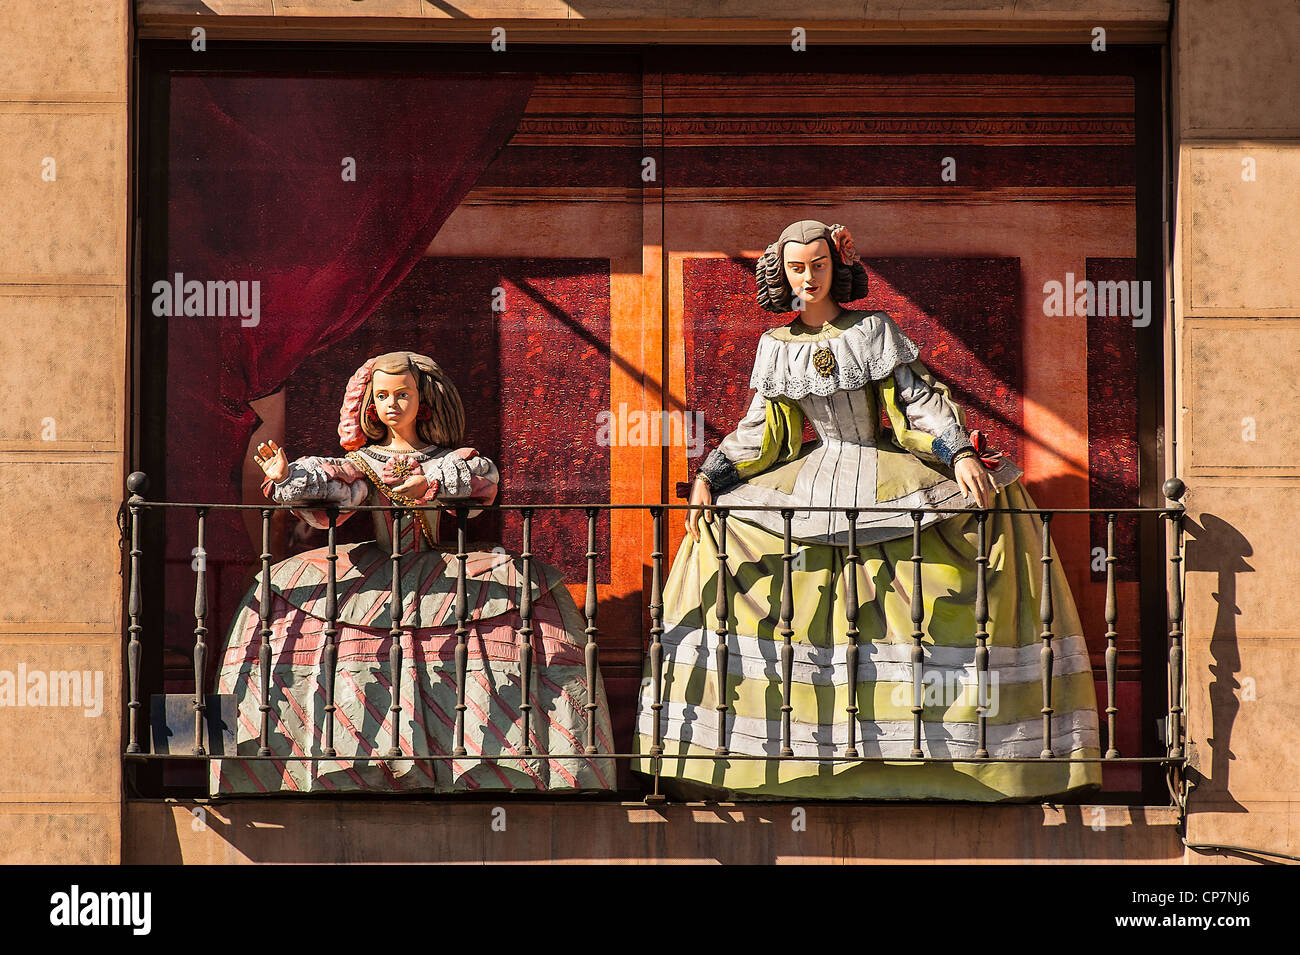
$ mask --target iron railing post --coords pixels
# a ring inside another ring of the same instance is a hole
[[[140,511],[148,485],[147,476],[142,472],[133,472],[128,476],[127,485],[130,495],[128,502],[130,527],[128,614],[129,618],[127,655],[128,677],[128,712],[129,728],[127,753],[137,754],[142,752],[139,736],[139,715],[141,708],[139,692],[139,683],[141,656],[141,593],[139,559],[142,554],[139,541],[139,529]]]
[[[1052,626],[1054,615],[1051,572],[1053,563],[1051,555],[1050,524],[1053,515],[1051,511],[1041,514],[1041,589],[1040,612],[1043,646],[1040,654],[1042,689],[1042,726],[1043,746],[1040,756],[1045,759],[1054,757],[1052,746],[1052,719],[1054,711],[1052,695],[1052,679],[1054,667],[1054,650],[1052,644],[1054,637]]]
[[[1106,513],[1106,595],[1105,602],[1106,638],[1105,666],[1107,689],[1107,735],[1108,747],[1105,754],[1106,758],[1115,758],[1120,755],[1117,745],[1117,672],[1118,656],[1116,624],[1117,620],[1116,565],[1118,559],[1115,553],[1116,514]]]
[[[849,534],[848,549],[844,569],[845,601],[845,614],[847,622],[846,646],[847,708],[847,744],[845,755],[850,758],[858,756],[856,741],[858,708],[857,703],[860,629],[859,624],[860,611],[857,576],[860,560],[857,545],[857,510],[846,510]]]
[[[204,678],[206,667],[206,622],[207,612],[205,529],[207,508],[200,506],[197,510],[197,538],[193,561],[196,573],[194,613],[196,622],[194,630],[195,640],[193,651],[194,689],[193,707],[194,711],[193,744],[192,750],[194,755],[205,755],[203,728],[206,705]]]
[[[922,512],[912,511],[913,533],[912,537],[913,549],[913,583],[911,596],[911,618],[913,622],[912,645],[910,656],[913,686],[913,703],[911,710],[913,717],[913,743],[910,755],[913,759],[925,756],[921,747],[924,697],[924,658],[923,641],[924,599],[922,577],[921,532]]]
[[[987,594],[987,571],[989,563],[989,544],[987,537],[988,509],[982,509],[976,514],[977,538],[975,615],[976,625],[976,644],[975,659],[977,682],[977,721],[978,743],[976,758],[989,759],[987,745],[987,714],[989,707],[989,656],[987,624],[989,617]]]
[[[1162,490],[1166,497],[1176,509],[1170,516],[1172,543],[1169,559],[1168,611],[1169,621],[1168,696],[1169,701],[1168,720],[1166,726],[1168,755],[1175,760],[1183,757],[1182,729],[1184,682],[1183,677],[1183,637],[1182,522],[1185,508],[1181,501],[1186,487],[1177,477],[1165,480]]]

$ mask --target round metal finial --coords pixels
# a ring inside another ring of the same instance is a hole
[[[1183,481],[1176,477],[1171,477],[1164,482],[1162,486],[1162,491],[1166,498],[1172,500],[1176,501],[1181,499],[1185,493],[1186,487]]]
[[[143,495],[147,492],[149,484],[147,475],[143,472],[139,471],[134,471],[128,477],[126,483],[127,489],[134,495]]]

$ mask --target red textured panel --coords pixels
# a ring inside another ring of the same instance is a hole
[[[936,376],[953,387],[954,397],[966,410],[968,427],[987,431],[991,446],[1005,452],[1018,462],[1023,429],[1018,258],[874,258],[863,260],[869,275],[869,295],[847,307],[886,310],[920,348],[920,358]],[[704,413],[707,450],[734,428],[753,396],[748,383],[758,339],[765,329],[790,322],[792,315],[779,316],[762,310],[755,301],[754,259],[693,258],[682,263],[685,301],[686,393],[688,408]]]
[[[1089,507],[1132,507],[1138,505],[1138,421],[1137,332],[1130,316],[1089,314],[1087,321]],[[1116,515],[1116,580],[1131,581],[1138,579],[1138,523],[1136,515]],[[1135,258],[1087,258],[1086,263],[1087,282],[1112,281],[1133,281],[1137,275]],[[1107,540],[1105,515],[1090,515],[1090,547],[1105,549]],[[1100,570],[1090,561],[1092,580],[1105,581],[1105,567]]]

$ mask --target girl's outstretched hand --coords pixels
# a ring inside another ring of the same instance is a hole
[[[258,464],[269,478],[278,483],[284,480],[288,473],[288,461],[284,452],[272,439],[258,445],[257,449],[253,456],[254,461]]]

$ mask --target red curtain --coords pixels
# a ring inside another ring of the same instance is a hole
[[[237,502],[240,496],[242,461],[257,420],[248,402],[278,390],[306,357],[343,339],[401,282],[516,128],[535,83],[531,74],[241,75],[189,73],[171,76],[168,139],[167,270],[147,297],[146,321],[166,324],[152,340],[166,340],[166,474],[154,476],[152,495],[180,501]],[[259,316],[163,314],[192,282],[244,282],[250,306],[256,289]],[[212,557],[247,567],[255,558],[239,518],[217,512],[210,517],[207,548]],[[189,574],[194,522],[189,518],[168,528],[169,584]],[[214,574],[218,591],[239,583],[229,573]]]

